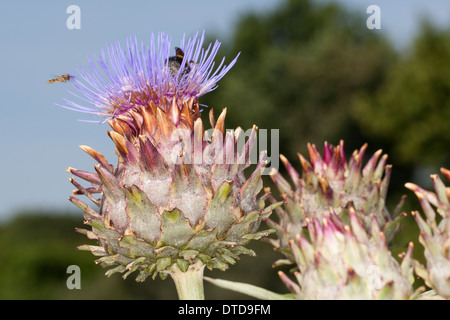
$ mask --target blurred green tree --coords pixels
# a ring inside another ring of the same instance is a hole
[[[382,86],[373,94],[364,93],[360,94],[353,105],[353,114],[361,128],[388,147],[397,164],[418,168],[429,166],[432,173],[438,173],[438,167],[450,167],[450,63],[450,31],[439,30],[433,27],[427,22],[423,22],[420,33],[409,52],[389,70],[387,77]],[[421,183],[428,182],[430,177],[425,177],[425,181],[417,181]]]

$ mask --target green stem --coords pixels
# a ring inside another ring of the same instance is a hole
[[[197,261],[194,265],[189,266],[188,270],[184,271],[180,270],[177,264],[172,265],[169,269],[169,273],[173,280],[174,280],[179,299],[182,300],[204,300],[203,273],[205,265],[201,261]]]
[[[210,277],[204,277],[204,279],[213,284],[219,287],[223,288],[248,295],[255,298],[265,300],[291,300],[296,298],[291,294],[280,294],[272,292],[266,289],[262,288],[249,284],[239,282],[235,282],[226,280],[209,278]]]

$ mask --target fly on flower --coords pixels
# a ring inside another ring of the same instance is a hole
[[[69,81],[72,77],[72,76],[68,74],[63,74],[65,75],[62,75],[56,78],[48,80],[47,83],[50,84],[56,82],[65,82]]]
[[[127,40],[126,47],[117,42],[102,50],[100,55],[95,55],[93,59],[89,57],[90,65],[87,69],[82,68],[78,71],[79,75],[73,82],[73,91],[69,90],[77,99],[81,99],[82,105],[75,100],[65,100],[65,105],[58,105],[65,108],[86,113],[97,115],[103,118],[98,121],[111,120],[122,116],[129,117],[131,111],[136,110],[136,105],[143,106],[153,103],[157,104],[160,109],[167,110],[174,99],[181,110],[183,104],[190,100],[197,101],[199,97],[215,89],[219,80],[231,69],[236,62],[238,57],[234,58],[228,65],[224,65],[225,57],[217,67],[214,61],[220,46],[220,42],[216,41],[204,48],[204,32],[199,38],[198,34],[186,41],[184,36],[176,50],[175,56],[170,55],[172,46],[170,37],[161,33],[156,36],[152,34],[149,44],[139,43],[135,37],[131,37]]]
[[[182,49],[178,47],[175,47],[176,55],[174,56],[169,57],[168,62],[168,67],[173,75],[177,74],[180,69],[182,65],[183,61],[185,55]],[[191,70],[190,66],[188,62],[186,61],[184,69],[182,73],[182,74],[186,74],[190,72]],[[192,59],[190,63],[195,63]]]

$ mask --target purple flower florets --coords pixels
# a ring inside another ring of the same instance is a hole
[[[107,119],[112,119],[132,109],[136,104],[143,105],[152,102],[163,108],[166,102],[174,98],[182,102],[192,99],[196,100],[201,96],[215,89],[219,80],[227,73],[236,62],[239,55],[231,61],[229,65],[224,65],[225,57],[214,71],[215,64],[214,59],[220,46],[219,40],[209,45],[205,51],[203,47],[204,37],[204,31],[199,39],[198,33],[186,41],[184,35],[180,45],[180,51],[173,55],[174,49],[171,45],[171,38],[162,32],[156,36],[152,33],[149,45],[139,44],[135,36],[129,38],[125,49],[117,42],[109,46],[93,59],[89,57],[90,64],[88,69],[82,68],[78,71],[78,76],[72,76],[70,82],[75,90],[67,90],[75,96],[89,105],[85,106],[64,98],[66,105],[56,105],[72,110],[99,115]]]

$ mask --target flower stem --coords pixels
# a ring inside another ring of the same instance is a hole
[[[177,264],[172,265],[169,270],[169,273],[173,280],[174,280],[179,299],[182,300],[204,300],[203,273],[205,265],[201,261],[197,261],[196,263],[192,265],[185,271],[180,270]]]

